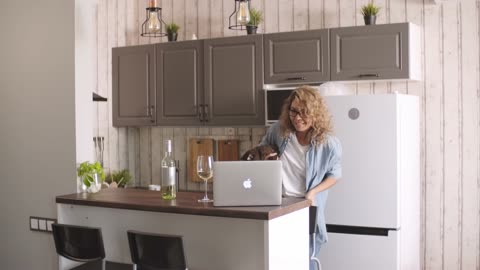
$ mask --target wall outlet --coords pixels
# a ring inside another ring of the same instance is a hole
[[[46,220],[44,219],[39,219],[38,226],[39,230],[42,231],[46,231]]]
[[[52,232],[52,224],[54,223],[58,223],[56,219],[41,217],[30,216],[29,220],[30,230],[33,231],[48,232]]]
[[[233,128],[225,128],[225,134],[231,136],[235,135],[235,129]]]
[[[30,217],[30,229],[33,230],[38,230],[39,226],[38,225],[38,219],[34,217]]]
[[[52,232],[52,224],[57,222],[54,220],[47,220],[47,231]]]

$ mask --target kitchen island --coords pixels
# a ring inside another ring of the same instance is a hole
[[[308,269],[309,231],[308,222],[309,214],[308,210],[309,202],[302,198],[283,198],[281,206],[242,207],[214,207],[212,203],[200,203],[196,201],[204,195],[197,192],[178,192],[176,200],[161,200],[160,192],[137,189],[106,189],[96,193],[83,193],[60,196],[56,198],[59,223],[98,227],[102,228],[107,260],[125,263],[131,263],[126,230],[132,230],[166,234],[183,235],[187,262],[190,270],[224,270],[249,269],[254,270]],[[60,270],[67,267],[66,261],[60,259]]]

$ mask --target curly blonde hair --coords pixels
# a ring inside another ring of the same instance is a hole
[[[316,89],[310,86],[301,86],[296,88],[284,102],[282,107],[281,114],[279,119],[280,123],[280,129],[282,136],[286,137],[291,133],[296,131],[290,119],[289,114],[290,107],[293,101],[296,99],[305,107],[305,112],[307,116],[312,118],[312,126],[309,132],[309,139],[313,140],[317,143],[324,143],[327,136],[333,132],[331,121],[331,117],[327,107],[323,99]]]

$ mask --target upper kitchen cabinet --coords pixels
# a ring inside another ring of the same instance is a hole
[[[203,113],[202,120],[206,125],[237,125],[264,125],[265,121],[263,81],[263,40],[262,35],[250,35],[237,37],[210,39],[204,40],[205,93],[202,108]]]
[[[156,65],[156,78],[157,102],[158,106],[157,115],[157,125],[200,125],[203,109],[200,105],[203,105],[203,42],[197,40],[193,41],[162,43],[155,45]]]
[[[346,27],[330,29],[331,55],[331,80],[335,81],[362,80],[381,80],[402,79],[421,80],[420,49],[420,33],[417,26],[409,23],[399,23],[395,24],[373,25],[357,27]]]
[[[154,83],[154,45],[143,45],[141,46],[136,46],[117,48],[112,48],[112,120],[114,126],[144,126],[156,124],[156,116],[155,111],[156,107]]]
[[[316,30],[266,34],[264,35],[265,53],[265,84],[312,83],[330,81],[329,48],[329,33],[327,29]]]

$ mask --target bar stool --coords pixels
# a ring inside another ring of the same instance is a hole
[[[316,242],[315,244],[317,221],[317,207],[315,206],[310,206],[309,211],[309,233],[311,238],[312,244],[312,253],[310,257],[310,260],[314,262],[316,266],[316,268],[320,270],[321,268],[320,262],[318,258],[315,257],[316,249]]]
[[[87,263],[101,260],[102,270],[105,270],[105,253],[101,229],[99,228],[72,225],[58,224],[52,224],[52,230],[57,254],[73,261]]]
[[[157,234],[134,231],[127,231],[128,238],[132,261],[134,264],[134,269],[143,270],[186,270],[187,268],[182,236],[175,235]]]

